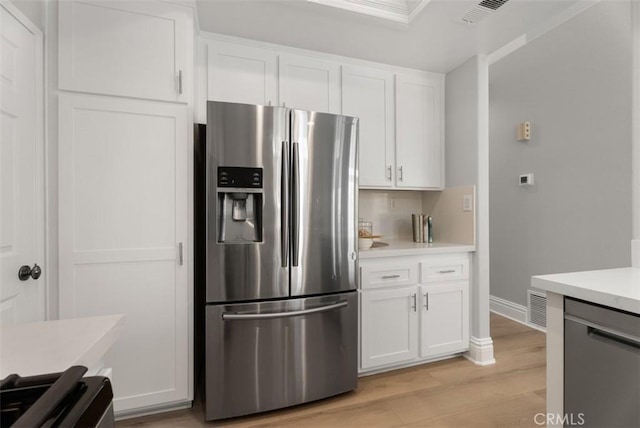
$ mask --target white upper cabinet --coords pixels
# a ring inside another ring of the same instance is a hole
[[[298,50],[270,45],[261,46],[255,42],[206,40],[208,54],[207,91],[209,100],[290,107],[291,108],[359,117],[359,185],[364,188],[424,190],[441,190],[444,186],[444,75],[421,71],[363,64],[350,59],[340,62],[320,53],[309,52],[299,55]]]
[[[164,2],[82,1],[59,1],[59,88],[65,90],[177,102],[189,102],[191,93],[193,69],[193,8]]]
[[[319,112],[341,114],[340,97],[340,64],[336,62],[299,55],[281,54],[279,58],[279,86],[280,104],[292,108]]]
[[[222,42],[210,42],[208,46],[208,99],[216,101],[233,102],[261,105],[278,105],[277,82],[277,55],[274,51]]]
[[[444,137],[443,133],[444,125],[444,76],[431,77],[415,75],[396,74],[396,178],[395,183],[398,188],[433,189],[441,189],[444,185]]]
[[[394,171],[394,97],[393,82],[394,74],[388,71],[365,67],[351,66],[342,66],[342,113],[349,116],[359,117],[359,186],[364,187],[392,187]]]

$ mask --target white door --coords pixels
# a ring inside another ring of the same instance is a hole
[[[417,287],[404,287],[381,290],[361,291],[361,368],[366,369],[398,363],[415,359],[418,354],[418,336]]]
[[[443,188],[444,141],[443,136],[444,80],[436,78],[403,75],[397,74],[396,79],[396,186],[400,188],[433,189],[439,189]]]
[[[359,187],[389,187],[393,185],[394,161],[393,157],[394,139],[394,106],[393,73],[388,71],[352,66],[342,66],[342,114],[359,118]]]
[[[105,357],[105,364],[113,369],[114,405],[117,412],[190,400],[191,367],[189,329],[190,285],[189,281],[191,240],[190,187],[192,148],[188,139],[187,106],[176,104],[79,94],[62,93],[59,97],[59,198],[60,317],[65,318],[118,314],[125,314],[123,334]]]
[[[261,105],[277,105],[277,55],[274,51],[222,42],[209,42],[208,49],[208,100]]]
[[[42,66],[41,34],[35,34],[19,22],[13,15],[15,9],[9,5],[11,12],[0,3],[0,224],[0,324],[40,321],[44,320],[45,309],[44,305],[45,285],[44,273],[36,280],[30,275],[25,275],[24,280],[18,279],[18,270],[24,265],[33,268],[36,263],[45,271],[44,260],[44,196],[43,179],[42,114],[43,102],[40,91],[35,89],[43,86],[38,80],[43,76],[36,68]]]
[[[425,286],[420,287],[421,296],[420,321],[420,357],[428,357],[449,354],[462,351],[467,349],[469,340],[468,295],[468,281],[459,281],[451,283]]]
[[[340,95],[340,63],[303,56],[287,54],[281,54],[279,58],[279,96],[281,105],[295,109],[337,114],[341,114]]]

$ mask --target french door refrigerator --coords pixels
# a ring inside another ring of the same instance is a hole
[[[205,336],[205,416],[207,420],[227,418],[265,411],[315,400],[353,390],[357,385],[357,330],[358,302],[356,289],[357,163],[358,118],[273,107],[208,101],[207,107],[206,166],[206,275]]]

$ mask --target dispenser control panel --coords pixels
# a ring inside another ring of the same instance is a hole
[[[218,167],[217,174],[218,187],[239,188],[263,188],[263,168],[247,167]]]

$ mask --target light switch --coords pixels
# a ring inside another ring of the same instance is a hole
[[[468,212],[472,211],[473,207],[472,208],[473,203],[472,199],[472,195],[464,195],[463,198],[463,211]]]

